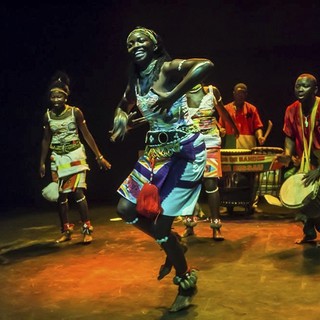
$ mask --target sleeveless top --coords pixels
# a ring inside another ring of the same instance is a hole
[[[49,125],[52,134],[51,145],[60,145],[74,143],[75,141],[79,141],[78,129],[74,113],[74,107],[71,107],[72,111],[70,115],[70,116],[67,117],[62,119],[54,119],[50,117],[50,113],[47,109],[47,113]]]
[[[190,113],[193,121],[195,125],[199,127],[200,131],[204,136],[206,147],[209,148],[215,147],[217,148],[221,147],[221,139],[219,131],[217,124],[217,120],[214,115],[216,109],[215,106],[216,100],[214,96],[212,86],[209,86],[209,90],[207,94],[203,97],[198,107],[196,108],[189,108]]]
[[[151,131],[172,131],[177,129],[181,127],[190,126],[194,125],[190,117],[187,102],[186,96],[184,95],[174,102],[166,114],[162,114],[158,111],[154,112],[151,108],[153,104],[157,102],[159,96],[149,90],[147,94],[142,96],[138,94],[137,89],[136,91],[137,105],[140,111],[145,118],[149,123]]]
[[[78,133],[78,129],[74,112],[75,107],[66,106],[70,107],[72,111],[70,115],[63,119],[51,119],[49,110],[47,110],[48,120],[52,136],[50,147],[52,153],[50,158],[51,160],[51,171],[57,171],[59,178],[67,177],[90,169],[89,168],[86,159],[85,147],[81,144]]]
[[[200,132],[194,125],[189,113],[189,109],[187,103],[186,95],[182,96],[174,102],[167,112],[162,114],[160,111],[154,111],[152,107],[158,100],[158,96],[150,90],[144,95],[139,95],[136,88],[137,107],[138,107],[141,113],[149,123],[150,128],[146,135],[146,139],[145,140],[146,146],[144,154],[149,157],[154,158],[166,158],[170,157],[175,153],[180,152],[181,143],[193,137],[195,133]]]

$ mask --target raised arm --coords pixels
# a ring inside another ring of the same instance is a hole
[[[170,92],[171,100],[175,101],[188,91],[192,89],[196,84],[200,83],[212,72],[214,65],[210,60],[197,58],[193,58],[185,60],[179,59],[175,59],[171,61],[164,64],[163,68],[163,72],[168,75],[169,81],[173,78],[180,79]]]
[[[159,97],[158,101],[153,106],[155,111],[167,112],[168,110],[174,102],[193,88],[197,84],[202,82],[211,72],[213,68],[213,63],[207,59],[190,59],[184,60],[180,59],[176,59],[169,62],[165,62],[162,67],[159,79],[153,86],[153,90]]]
[[[235,137],[238,138],[239,136],[239,131],[234,121],[227,110],[225,109],[220,92],[217,87],[213,87],[213,93],[216,100],[216,108],[219,115],[223,122],[224,123],[228,123],[232,126]]]
[[[135,112],[131,112],[134,107],[136,103],[136,99],[134,90],[133,85],[129,83],[126,89],[124,94],[115,110],[114,117],[113,127],[110,132],[111,134],[110,140],[114,142],[119,138],[123,140],[125,135],[129,128],[128,125],[133,125],[133,117],[135,116]]]

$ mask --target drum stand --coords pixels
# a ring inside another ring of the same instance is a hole
[[[221,205],[227,208],[228,213],[232,215],[235,206],[244,207],[246,213],[250,215],[254,213],[254,204],[258,196],[268,195],[279,196],[279,193],[282,181],[282,165],[275,161],[277,154],[281,154],[283,149],[275,147],[256,147],[251,150],[243,149],[221,149],[222,161],[222,177],[219,181],[219,185]]]
[[[235,205],[236,206],[244,207],[246,213],[250,215],[254,213],[253,205],[255,201],[257,192],[257,183],[259,175],[253,172],[242,173],[238,172],[231,172],[229,173],[225,173],[222,178],[219,182],[220,198],[221,205],[227,208],[228,214],[233,214]]]

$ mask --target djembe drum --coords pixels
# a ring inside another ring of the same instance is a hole
[[[311,185],[305,186],[303,178],[305,174],[303,173],[296,173],[285,180],[280,189],[279,197],[282,204],[284,206],[291,209],[300,209],[301,213],[305,214],[308,217],[312,218],[316,218],[320,217],[320,200],[319,183],[318,181]]]

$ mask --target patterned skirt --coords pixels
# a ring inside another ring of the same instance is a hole
[[[188,138],[180,142],[180,151],[175,153],[170,158],[162,158],[152,159],[147,155],[141,156],[135,165],[133,170],[117,190],[119,194],[131,202],[136,203],[138,195],[144,184],[150,182],[158,187],[161,200],[161,206],[163,210],[163,215],[172,216],[178,216],[191,215],[193,211],[201,190],[201,184],[206,162],[206,152],[204,140],[202,135],[198,133],[187,136]]]

